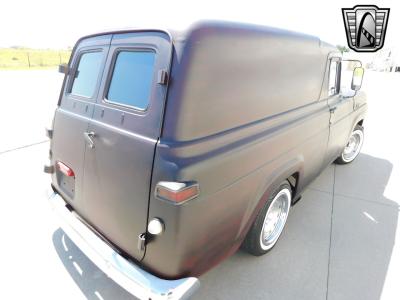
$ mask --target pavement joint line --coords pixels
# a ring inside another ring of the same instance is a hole
[[[383,203],[369,199],[364,198],[356,196],[352,196],[341,194],[336,193],[335,196],[337,196],[352,199],[358,200],[380,205],[390,207],[396,208],[400,208],[400,205],[398,204],[391,204]],[[395,201],[388,199],[389,200],[393,202],[395,202]]]
[[[11,149],[10,149],[0,152],[0,155],[4,154],[18,150],[34,146],[48,142],[48,140],[43,140],[45,141],[42,141],[26,145]]]
[[[332,241],[333,221],[333,213],[335,196],[335,192],[336,172],[336,165],[334,165],[333,176],[332,196],[331,214],[330,227],[330,237],[329,242],[328,261],[327,273],[326,288],[326,300],[328,300],[329,290],[329,285],[330,267],[331,255]]]
[[[391,204],[383,203],[369,199],[357,196],[347,195],[339,193],[334,193],[334,197],[335,196],[337,196],[352,199],[369,202],[375,204],[396,208],[400,208],[400,204]],[[307,190],[310,190],[323,193],[330,195],[333,195],[333,193],[331,192],[325,191],[320,189],[308,187]],[[396,201],[391,200],[391,201],[395,202]]]
[[[331,195],[332,195],[332,192],[327,191],[315,188],[309,187],[306,189],[309,190],[325,193]]]

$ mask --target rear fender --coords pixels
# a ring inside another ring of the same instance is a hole
[[[241,230],[242,235],[241,237],[243,240],[259,212],[265,204],[272,193],[278,188],[281,183],[295,173],[299,174],[298,175],[296,186],[295,190],[292,193],[292,200],[296,197],[299,191],[298,187],[303,177],[304,171],[304,157],[300,155],[288,161],[276,168],[266,176],[266,180],[261,183],[256,195],[256,204],[255,208],[251,212],[251,216],[248,220],[247,225],[246,223],[243,230]]]

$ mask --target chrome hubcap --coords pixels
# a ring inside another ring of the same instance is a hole
[[[263,226],[260,237],[260,242],[262,249],[267,250],[273,247],[280,235],[283,229],[286,222],[290,207],[291,201],[291,195],[289,189],[283,189],[275,196],[267,212],[265,217]]]
[[[355,130],[350,137],[350,138],[342,154],[342,158],[345,162],[349,162],[355,159],[355,158],[359,153],[360,152],[363,141],[363,132],[360,130]]]

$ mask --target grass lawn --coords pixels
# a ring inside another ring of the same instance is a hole
[[[57,66],[62,63],[68,63],[71,51],[67,50],[46,50],[36,49],[20,48],[16,49],[12,48],[0,48],[0,69],[27,69],[31,68],[35,69],[42,68],[49,68]]]

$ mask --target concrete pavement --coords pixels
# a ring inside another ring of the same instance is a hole
[[[398,187],[400,180],[400,148],[396,138],[399,106],[397,92],[400,81],[400,74],[367,73],[364,84],[369,96],[369,114],[366,124],[366,138],[362,153],[351,165],[341,166],[331,165],[317,178],[304,194],[302,200],[291,209],[288,223],[281,238],[275,248],[264,257],[253,257],[240,251],[200,278],[202,286],[192,299],[398,299],[400,294],[398,279],[400,275],[399,215],[400,194]],[[2,239],[0,260],[2,281],[1,298],[6,299],[40,298],[45,299],[134,299],[130,295],[109,279],[77,248],[59,228],[46,203],[46,191],[49,185],[49,177],[41,172],[42,165],[47,156],[48,142],[42,143],[42,129],[56,100],[61,77],[51,71],[28,71],[20,76],[0,73],[0,83],[11,80],[2,91],[1,104],[10,110],[0,112],[1,137],[0,152],[2,215],[0,219],[0,235]],[[8,114],[22,108],[25,117],[19,121],[16,130],[18,138],[9,133],[9,122],[16,121]],[[14,89],[20,85],[29,87],[33,92],[30,98],[24,88]],[[52,85],[59,84],[56,88],[47,88],[47,84]],[[37,145],[13,150],[31,144]]]

